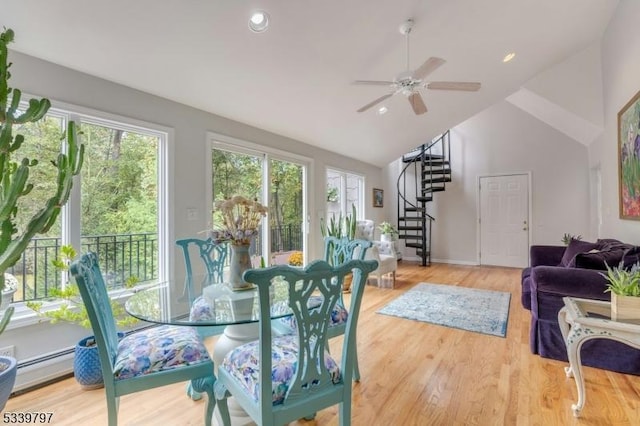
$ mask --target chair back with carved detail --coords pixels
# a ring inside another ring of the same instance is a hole
[[[183,252],[186,272],[187,276],[193,276],[193,266],[191,258],[191,247],[195,247],[205,267],[207,274],[212,278],[212,282],[219,283],[223,281],[224,266],[227,258],[228,248],[226,243],[217,244],[210,238],[205,240],[193,238],[182,239],[176,240],[176,244],[181,247]]]
[[[176,245],[180,246],[182,250],[185,264],[185,288],[183,298],[191,303],[190,319],[195,321],[199,317],[210,318],[216,316],[212,311],[211,305],[202,294],[202,287],[224,281],[224,269],[228,252],[228,243],[216,243],[210,238],[205,240],[194,238],[176,239]],[[224,326],[199,326],[195,329],[202,338],[223,333]],[[194,272],[198,266],[191,259],[197,254],[202,261],[206,274],[204,281],[200,280]]]
[[[244,280],[257,285],[260,310],[259,340],[245,344],[228,353],[219,367],[216,394],[223,420],[227,425],[229,420],[226,399],[231,394],[258,425],[282,425],[310,415],[326,407],[339,404],[340,424],[345,425],[350,423],[353,367],[355,352],[355,334],[363,292],[368,274],[378,266],[375,261],[351,260],[335,267],[324,261],[316,260],[303,269],[283,265],[262,269],[253,269],[244,273]],[[353,272],[352,291],[340,363],[336,361],[326,349],[327,340],[330,336],[331,313],[340,299],[344,277]],[[295,334],[279,335],[272,333],[270,317],[270,290],[275,280],[284,280],[289,294],[289,305],[297,324]],[[318,293],[323,296],[310,302]]]
[[[364,260],[366,254],[366,250],[373,244],[369,241],[360,239],[350,239],[346,237],[340,238],[329,236],[324,238],[324,260],[335,266],[353,259]]]

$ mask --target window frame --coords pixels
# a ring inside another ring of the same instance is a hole
[[[349,176],[357,178],[359,182],[358,195],[358,203],[356,206],[356,220],[363,220],[365,217],[365,211],[366,207],[365,202],[365,195],[366,179],[364,175],[356,172],[334,167],[328,165],[325,169],[325,191],[328,187],[329,181],[329,173],[331,172],[340,176],[339,200],[340,206],[340,213],[344,216],[351,214],[351,206],[346,206],[347,200],[345,195],[347,191],[347,180]],[[323,197],[325,204],[325,215],[328,221],[330,214],[328,207],[328,202],[325,197]]]
[[[74,121],[80,130],[83,123],[108,127],[158,137],[157,158],[158,212],[157,224],[158,234],[158,275],[157,282],[167,281],[173,274],[175,264],[173,242],[174,198],[172,189],[174,185],[174,129],[154,123],[50,99],[51,106],[47,114],[64,120],[64,132],[69,121]],[[82,231],[80,227],[81,203],[81,176],[75,176],[69,199],[61,211],[60,217],[61,223],[61,244],[72,244],[77,250],[80,246]],[[17,302],[13,304],[15,311],[7,328],[9,330],[39,323],[43,320],[23,302]],[[109,292],[113,299],[120,299],[130,292],[125,289],[117,289]],[[64,301],[45,302],[46,308],[57,309]],[[39,97],[24,93],[22,104],[28,105],[29,99]],[[64,271],[62,283],[67,281]]]

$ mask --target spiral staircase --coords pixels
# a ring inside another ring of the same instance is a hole
[[[448,131],[435,138],[430,142],[420,146],[402,157],[403,168],[397,180],[398,207],[397,218],[398,238],[405,240],[405,247],[416,249],[416,255],[420,257],[422,266],[429,266],[431,262],[432,225],[436,218],[427,213],[427,203],[432,201],[435,193],[445,191],[446,183],[451,181],[450,152],[450,135]]]

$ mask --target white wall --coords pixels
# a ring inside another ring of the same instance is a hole
[[[525,84],[524,87],[537,93],[550,101],[599,127],[603,127],[602,97],[601,43],[597,41],[585,49],[537,75]]]
[[[504,100],[480,113],[451,130],[452,183],[447,183],[445,192],[435,193],[434,202],[429,203],[428,211],[437,219],[433,225],[432,258],[441,261],[476,264],[477,258],[477,179],[479,175],[532,172],[532,244],[559,244],[563,233],[581,234],[586,239],[590,238],[589,225],[589,184],[587,147],[559,132]],[[393,163],[388,167],[398,167]],[[405,250],[410,255],[414,252]]]
[[[297,141],[158,97],[62,67],[16,52],[10,52],[13,63],[11,85],[31,94],[111,113],[159,124],[173,129],[175,133],[175,172],[174,203],[176,207],[174,226],[176,238],[188,236],[205,229],[210,206],[204,206],[205,175],[206,132],[211,131],[262,145],[313,158],[315,162],[312,180],[310,212],[324,210],[325,176],[325,167],[330,166],[353,171],[366,177],[367,216],[377,217],[379,213],[373,209],[371,201],[371,187],[384,188],[381,168],[346,157]],[[186,221],[186,206],[198,209],[199,221]],[[319,225],[316,215],[312,214],[311,229],[315,238]],[[317,250],[322,246],[317,237],[310,245]],[[311,256],[321,255],[321,251],[316,251]]]
[[[640,51],[640,34],[637,29],[640,15],[640,2],[633,0],[621,0],[618,7],[607,28],[602,41],[603,91],[605,131],[603,137],[590,148],[590,164],[595,165],[600,164],[602,173],[602,209],[603,215],[602,236],[616,238],[631,243],[640,244],[640,222],[636,221],[619,219],[618,159],[617,154],[618,144],[617,115],[620,110],[640,89],[640,59],[638,55]]]
[[[324,211],[325,195],[325,167],[330,166],[352,171],[364,175],[366,184],[365,194],[366,210],[365,215],[377,221],[381,220],[384,211],[372,207],[372,187],[385,188],[386,182],[383,178],[381,168],[350,158],[344,157],[299,141],[274,134],[167,100],[12,51],[9,58],[13,63],[10,85],[32,95],[48,97],[53,101],[58,101],[158,124],[173,129],[175,137],[173,197],[176,215],[170,221],[175,239],[190,236],[206,228],[210,206],[205,205],[205,182],[208,177],[205,172],[206,136],[207,131],[215,132],[289,152],[313,158],[314,164],[311,178],[310,235],[310,259],[322,257],[322,246],[317,211]],[[58,324],[52,330],[48,324],[34,324],[16,328],[20,321],[12,321],[10,328],[0,338],[0,347],[16,345],[16,358],[21,362],[41,354],[75,345],[79,335],[86,335],[87,331],[73,326]],[[186,221],[186,207],[198,209],[198,221]],[[176,252],[175,264],[177,270],[182,268],[181,254]],[[17,389],[22,381],[19,377]]]

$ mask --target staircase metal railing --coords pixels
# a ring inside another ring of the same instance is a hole
[[[402,157],[402,162],[406,163],[399,175],[397,183],[397,192],[398,196],[397,211],[399,238],[405,239],[405,246],[416,248],[416,252],[421,258],[423,267],[430,265],[432,224],[436,219],[426,212],[426,203],[433,200],[433,193],[445,190],[446,183],[451,181],[449,130],[427,144],[423,144]],[[413,175],[413,181],[409,177]]]

